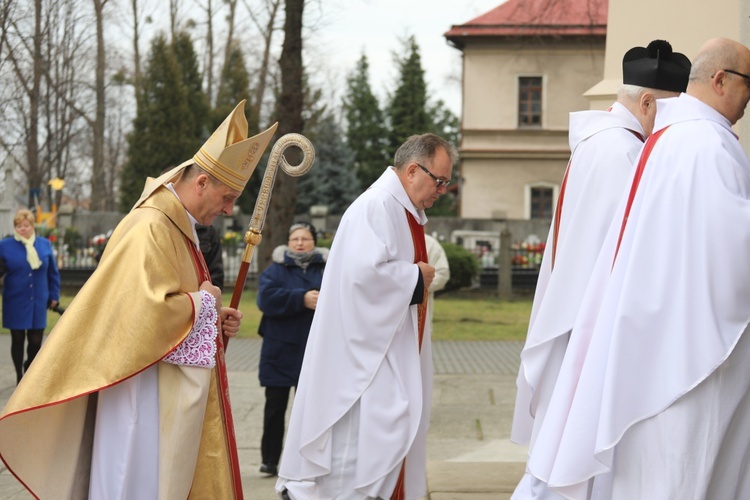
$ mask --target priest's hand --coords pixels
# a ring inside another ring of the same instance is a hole
[[[221,306],[222,302],[221,290],[217,287],[213,285],[210,281],[206,280],[201,284],[200,289],[205,291],[213,295],[216,301],[216,307],[217,313],[220,313],[222,308]]]
[[[222,330],[223,334],[228,337],[234,337],[238,333],[243,315],[239,310],[227,307],[223,307],[221,310],[220,315]]]
[[[417,263],[423,278],[424,289],[428,290],[435,276],[435,268],[429,264],[421,261]]]

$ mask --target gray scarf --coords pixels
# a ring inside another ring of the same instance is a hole
[[[285,255],[292,259],[296,265],[302,269],[305,273],[308,266],[312,261],[318,252],[314,249],[308,252],[295,252],[289,249],[285,250]]]

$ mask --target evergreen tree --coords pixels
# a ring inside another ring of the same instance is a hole
[[[245,63],[245,57],[240,47],[235,45],[229,53],[229,59],[225,62],[221,74],[221,81],[217,95],[216,102],[212,115],[213,128],[218,127],[226,117],[236,106],[241,100],[250,98],[250,76]],[[266,151],[264,157],[259,163],[257,169],[250,178],[237,203],[243,213],[252,213],[262,180],[263,169],[261,165],[266,165],[269,151]],[[253,114],[248,112],[252,106],[249,101],[245,106],[245,114],[248,119],[248,136],[251,137],[259,132],[259,123],[251,122]]]
[[[213,128],[217,127],[242,99],[250,99],[250,76],[245,61],[245,57],[240,47],[235,45],[229,53],[229,59],[225,62],[221,74],[221,83],[217,94],[215,107],[213,113]],[[248,123],[250,136],[252,136],[259,131],[259,123]],[[251,103],[247,102],[246,109],[249,109]]]
[[[418,46],[413,36],[405,41],[404,57],[396,60],[400,74],[397,87],[392,97],[388,114],[390,124],[389,143],[389,152],[392,157],[396,150],[410,135],[431,132],[440,136],[452,144],[458,147],[459,131],[459,120],[440,100],[433,104],[429,102]],[[436,203],[427,211],[427,215],[457,215],[457,201],[454,192],[450,191],[438,199]],[[454,165],[453,178],[454,184],[458,179],[458,165]]]
[[[392,97],[388,111],[390,126],[388,141],[388,155],[391,159],[398,148],[410,135],[434,131],[434,126],[428,111],[427,89],[418,46],[413,35],[405,40],[404,49],[405,56],[396,60],[399,70],[399,74],[397,87]]]
[[[122,175],[120,207],[122,211],[128,211],[138,198],[142,190],[147,176],[157,177],[164,169],[177,165],[190,158],[195,152],[192,124],[184,118],[190,115],[186,88],[181,69],[174,52],[163,35],[158,35],[153,41],[142,84],[141,102],[133,123],[133,129],[128,138],[128,160],[123,169]]]
[[[460,123],[458,118],[451,110],[447,108],[442,100],[438,100],[434,105],[429,106],[428,113],[433,124],[432,132],[457,147],[459,146],[460,130]],[[457,168],[456,164],[453,168]]]
[[[331,114],[327,114],[319,120],[313,130],[306,132],[311,141],[315,144],[316,154],[315,162],[309,174],[299,178],[297,186],[298,197],[296,207],[296,213],[307,213],[312,205],[327,205],[331,214],[342,214],[353,200],[359,195],[360,191],[359,183],[353,167],[354,153],[343,140],[343,133],[340,126]]]
[[[387,131],[379,104],[371,89],[369,82],[369,64],[364,53],[357,64],[356,68],[347,79],[347,92],[343,102],[348,127],[346,133],[347,144],[354,154],[354,168],[360,185],[363,190],[372,184],[392,161],[386,151]]]
[[[189,113],[184,119],[188,121],[188,126],[192,131],[190,136],[193,140],[193,145],[185,154],[190,155],[195,154],[209,136],[213,129],[211,128],[208,98],[202,87],[202,74],[200,73],[198,59],[191,38],[187,32],[179,32],[171,43],[182,74],[182,80],[186,88]]]
[[[429,107],[429,114],[433,123],[433,128],[432,132],[440,136],[458,148],[459,142],[460,125],[458,118],[447,108],[442,100],[438,100],[437,103]],[[456,216],[458,204],[457,202],[456,191],[450,191],[454,187],[449,185],[449,191],[439,198],[427,211],[427,214],[433,216]],[[457,183],[460,174],[457,163],[453,166],[452,185]]]

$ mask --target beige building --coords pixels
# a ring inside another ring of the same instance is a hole
[[[587,109],[606,109],[614,100],[621,77],[621,56],[632,46],[644,46],[654,39],[667,39],[680,52],[692,59],[704,41],[721,35],[750,45],[750,0],[588,0],[509,0],[494,9],[462,25],[453,26],[444,36],[463,53],[463,113],[462,120],[460,214],[463,218],[496,219],[550,219],[556,202],[558,190],[570,152],[567,137],[569,112]],[[750,119],[744,118],[735,127],[746,149],[750,153]]]
[[[621,67],[622,54],[633,46],[646,43],[654,39],[664,39],[669,41],[675,50],[684,54],[692,60],[703,43],[710,38],[724,37],[736,40],[750,47],[750,0],[717,0],[710,2],[700,0],[610,0],[607,33],[605,66],[602,80],[584,94],[591,100],[591,109],[605,109],[613,100],[618,85],[622,78]],[[746,152],[750,153],[750,119],[744,117],[735,127]],[[648,16],[639,15],[643,12],[649,12]]]
[[[465,24],[454,27],[444,35],[452,44],[463,52],[463,102],[461,158],[460,215],[464,218],[509,219],[551,219],[559,187],[570,153],[567,136],[569,111],[589,108],[589,100],[582,94],[601,80],[604,70],[607,0],[510,0],[491,11]]]

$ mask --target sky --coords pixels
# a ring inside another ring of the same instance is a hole
[[[320,62],[320,77],[326,81],[334,98],[342,98],[346,77],[364,52],[370,65],[370,84],[382,107],[388,94],[393,91],[398,74],[393,59],[393,52],[402,49],[402,39],[414,34],[419,47],[430,99],[434,101],[441,99],[459,117],[461,110],[461,51],[450,46],[443,35],[454,25],[463,24],[499,6],[505,0],[320,0],[319,7],[306,10],[310,15],[313,28],[306,50],[313,51],[311,58]]]

